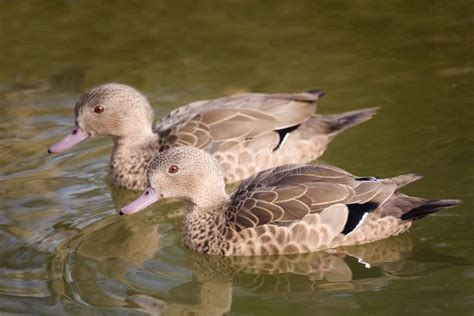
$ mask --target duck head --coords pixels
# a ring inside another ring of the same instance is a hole
[[[138,212],[162,198],[183,198],[191,203],[199,209],[211,209],[223,202],[228,198],[225,188],[224,178],[219,164],[211,155],[195,147],[183,146],[172,148],[157,155],[149,164],[147,171],[148,186],[142,195],[136,200],[122,209],[120,215],[130,214]]]
[[[80,97],[75,106],[75,126],[71,133],[55,144],[48,149],[48,153],[57,153],[70,148],[90,137],[101,136],[111,136],[115,139],[133,139],[138,142],[141,137],[147,137],[153,133],[152,128],[154,118],[154,114],[147,99],[139,92],[135,89],[123,84],[111,83],[96,87],[85,93]]]

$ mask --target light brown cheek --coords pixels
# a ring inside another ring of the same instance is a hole
[[[107,132],[112,135],[121,136],[125,136],[120,134],[126,134],[127,132],[124,125],[124,120],[119,118],[116,118],[112,116],[108,116],[108,117],[102,119],[102,125],[105,130],[107,130],[103,132]]]
[[[93,134],[90,132],[94,132],[91,129],[91,125],[87,119],[88,118],[83,117],[79,117],[81,118],[76,119],[76,124],[78,124],[81,129],[90,134]]]
[[[151,179],[150,185],[159,193],[158,191],[161,191],[169,185],[167,182],[162,180],[161,181],[157,180],[163,177],[160,175],[152,174],[154,175],[150,175]]]
[[[176,181],[174,181],[174,184],[178,186],[177,187],[181,188],[181,191],[183,195],[188,195],[192,192],[194,191],[194,187],[192,183],[189,179],[185,179],[181,178],[182,179],[176,179]]]
[[[84,113],[78,120],[80,127],[85,131],[90,134],[95,135],[102,135],[101,131],[98,129],[101,127],[101,123],[93,116],[88,113]]]
[[[158,192],[156,193],[165,193],[165,195],[171,195],[178,194],[180,193],[179,188],[180,188],[180,184],[175,181],[172,177],[170,177],[165,173],[156,173],[151,177],[155,180],[151,183],[153,188]]]
[[[119,131],[118,126],[114,123],[109,118],[105,117],[94,117],[89,121],[91,122],[90,127],[93,130],[99,135],[106,136],[110,135],[114,136],[118,136],[116,131]],[[97,116],[105,114],[103,112],[102,114],[97,114],[99,115]]]

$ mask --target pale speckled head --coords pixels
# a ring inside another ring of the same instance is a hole
[[[121,214],[131,214],[139,211],[162,197],[166,198],[173,197],[183,198],[194,204],[199,208],[208,208],[214,206],[227,198],[223,175],[218,162],[208,153],[195,147],[181,146],[170,149],[159,154],[149,164],[147,174],[148,186],[142,196],[127,206],[122,209]]]
[[[75,127],[73,131],[61,141],[49,148],[48,152],[59,152],[72,147],[83,140],[89,137],[100,136],[110,136],[120,138],[128,137],[136,139],[140,137],[150,135],[152,133],[152,126],[154,118],[154,114],[147,100],[142,94],[132,87],[123,84],[111,83],[96,87],[85,93],[80,97],[75,106]]]

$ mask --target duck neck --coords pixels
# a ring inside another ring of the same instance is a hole
[[[227,194],[226,197],[216,201],[212,204],[200,205],[193,203],[189,203],[183,224],[183,230],[184,234],[183,239],[186,246],[196,251],[213,255],[224,255],[228,248],[228,243],[226,239],[227,231],[227,225],[225,213],[229,200]]]
[[[129,136],[114,137],[114,147],[111,158],[110,165],[110,169],[113,183],[120,187],[135,190],[143,190],[146,185],[146,169],[150,160],[159,152],[160,148],[158,135],[154,133],[151,131],[137,134],[133,134]]]
[[[195,196],[191,202],[193,212],[200,211],[198,212],[204,213],[209,212],[214,213],[218,209],[225,205],[229,202],[229,197],[225,191],[224,185],[222,190],[216,190],[211,188],[211,186],[203,186],[199,195]]]
[[[125,135],[113,137],[115,147],[122,147],[126,148],[143,147],[158,141],[158,134],[154,133],[151,127],[149,128],[143,128],[137,131],[132,132]]]

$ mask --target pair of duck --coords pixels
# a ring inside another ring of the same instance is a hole
[[[172,111],[153,127],[154,114],[147,99],[134,88],[121,84],[107,84],[95,88],[82,95],[75,106],[75,127],[69,135],[48,149],[51,154],[63,151],[90,137],[112,136],[114,144],[110,165],[112,182],[119,187],[135,190],[144,190],[142,196],[121,210],[120,214],[131,214],[139,211],[162,198],[179,197],[189,201],[184,221],[184,242],[186,246],[197,251],[213,255],[235,256],[290,254],[303,253],[366,243],[400,234],[409,228],[413,221],[445,208],[457,205],[460,200],[431,200],[408,196],[396,191],[401,187],[422,177],[412,174],[385,179],[369,177],[357,177],[341,169],[327,165],[303,164],[318,158],[337,134],[369,119],[376,113],[376,107],[334,115],[314,115],[315,104],[324,94],[320,89],[296,94],[244,94],[212,100],[194,102]],[[225,190],[225,184],[244,180],[229,196]]]

